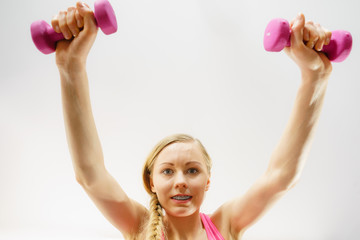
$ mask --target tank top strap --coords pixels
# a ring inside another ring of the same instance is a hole
[[[223,236],[220,233],[216,227],[212,222],[209,216],[205,215],[207,214],[200,213],[201,218],[208,238],[208,240],[224,240]]]
[[[201,219],[205,229],[207,236],[208,240],[224,240],[223,236],[221,234],[216,227],[212,222],[209,216],[205,215],[207,214],[200,213]],[[164,235],[163,233],[160,240],[165,240]]]

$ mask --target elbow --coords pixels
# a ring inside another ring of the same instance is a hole
[[[76,182],[80,185],[83,186],[84,182],[80,176],[79,175],[75,175]]]
[[[300,174],[295,172],[279,170],[275,171],[273,171],[270,173],[267,174],[271,177],[269,177],[274,185],[273,185],[276,192],[286,192],[293,188],[299,182]]]
[[[83,188],[87,189],[91,187],[95,182],[95,178],[94,174],[76,174],[75,176],[77,183],[83,187]]]
[[[88,180],[86,180],[83,176],[77,175],[75,177],[76,181],[81,187],[85,189],[88,188],[89,184]]]
[[[303,170],[304,162],[301,156],[295,156],[291,158],[287,157],[285,161],[284,158],[277,159],[270,164],[266,172],[269,177],[275,184],[281,190],[286,191],[292,189],[299,181]]]
[[[298,181],[299,180],[293,180],[286,183],[288,184],[285,184],[284,189],[286,191],[288,191],[297,185]]]
[[[288,191],[294,187],[296,186],[299,181],[300,177],[300,173],[296,172],[295,173],[290,171],[291,172],[287,172],[285,171],[281,174],[280,175],[278,179],[279,183],[279,184],[282,188],[284,191]]]
[[[85,168],[79,169],[81,168],[76,169],[75,174],[76,181],[83,187],[86,188],[88,188],[92,186],[101,180],[107,173],[107,172],[104,166],[100,165],[96,166],[98,167],[94,167],[83,169]]]

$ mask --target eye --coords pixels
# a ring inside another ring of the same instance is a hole
[[[189,170],[188,168],[188,173],[193,174],[195,174],[199,172],[196,168],[190,168]]]
[[[163,174],[168,175],[172,174],[173,172],[173,170],[169,169],[164,169],[162,172]]]

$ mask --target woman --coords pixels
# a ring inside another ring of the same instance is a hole
[[[63,105],[67,137],[77,180],[107,219],[128,239],[240,239],[248,227],[255,223],[274,203],[296,184],[304,165],[307,153],[323,102],[328,79],[332,70],[332,66],[324,54],[318,51],[330,41],[331,33],[319,25],[305,21],[303,14],[299,14],[291,23],[291,47],[285,48],[286,52],[300,68],[302,81],[298,91],[293,111],[282,138],[273,153],[267,169],[263,175],[258,179],[244,196],[227,202],[210,215],[201,214],[199,210],[210,182],[211,160],[201,142],[187,135],[175,135],[167,137],[156,146],[149,156],[145,164],[143,173],[144,185],[151,198],[150,210],[128,197],[121,187],[108,172],[104,165],[103,153],[96,129],[91,108],[87,76],[85,67],[87,56],[97,35],[97,29],[92,10],[86,5],[78,2],[76,7],[71,7],[55,16],[51,23],[56,32],[62,32],[66,39],[58,43],[56,51],[56,62],[60,73]]]

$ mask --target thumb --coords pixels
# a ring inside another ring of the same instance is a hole
[[[293,46],[303,44],[303,34],[305,23],[305,17],[303,13],[299,13],[296,18],[292,21],[291,28],[292,33],[291,42],[291,46]]]
[[[96,32],[97,28],[97,26],[93,11],[91,9],[86,3],[81,2],[77,2],[77,4],[76,6],[80,16],[84,18],[84,31],[87,31]]]

